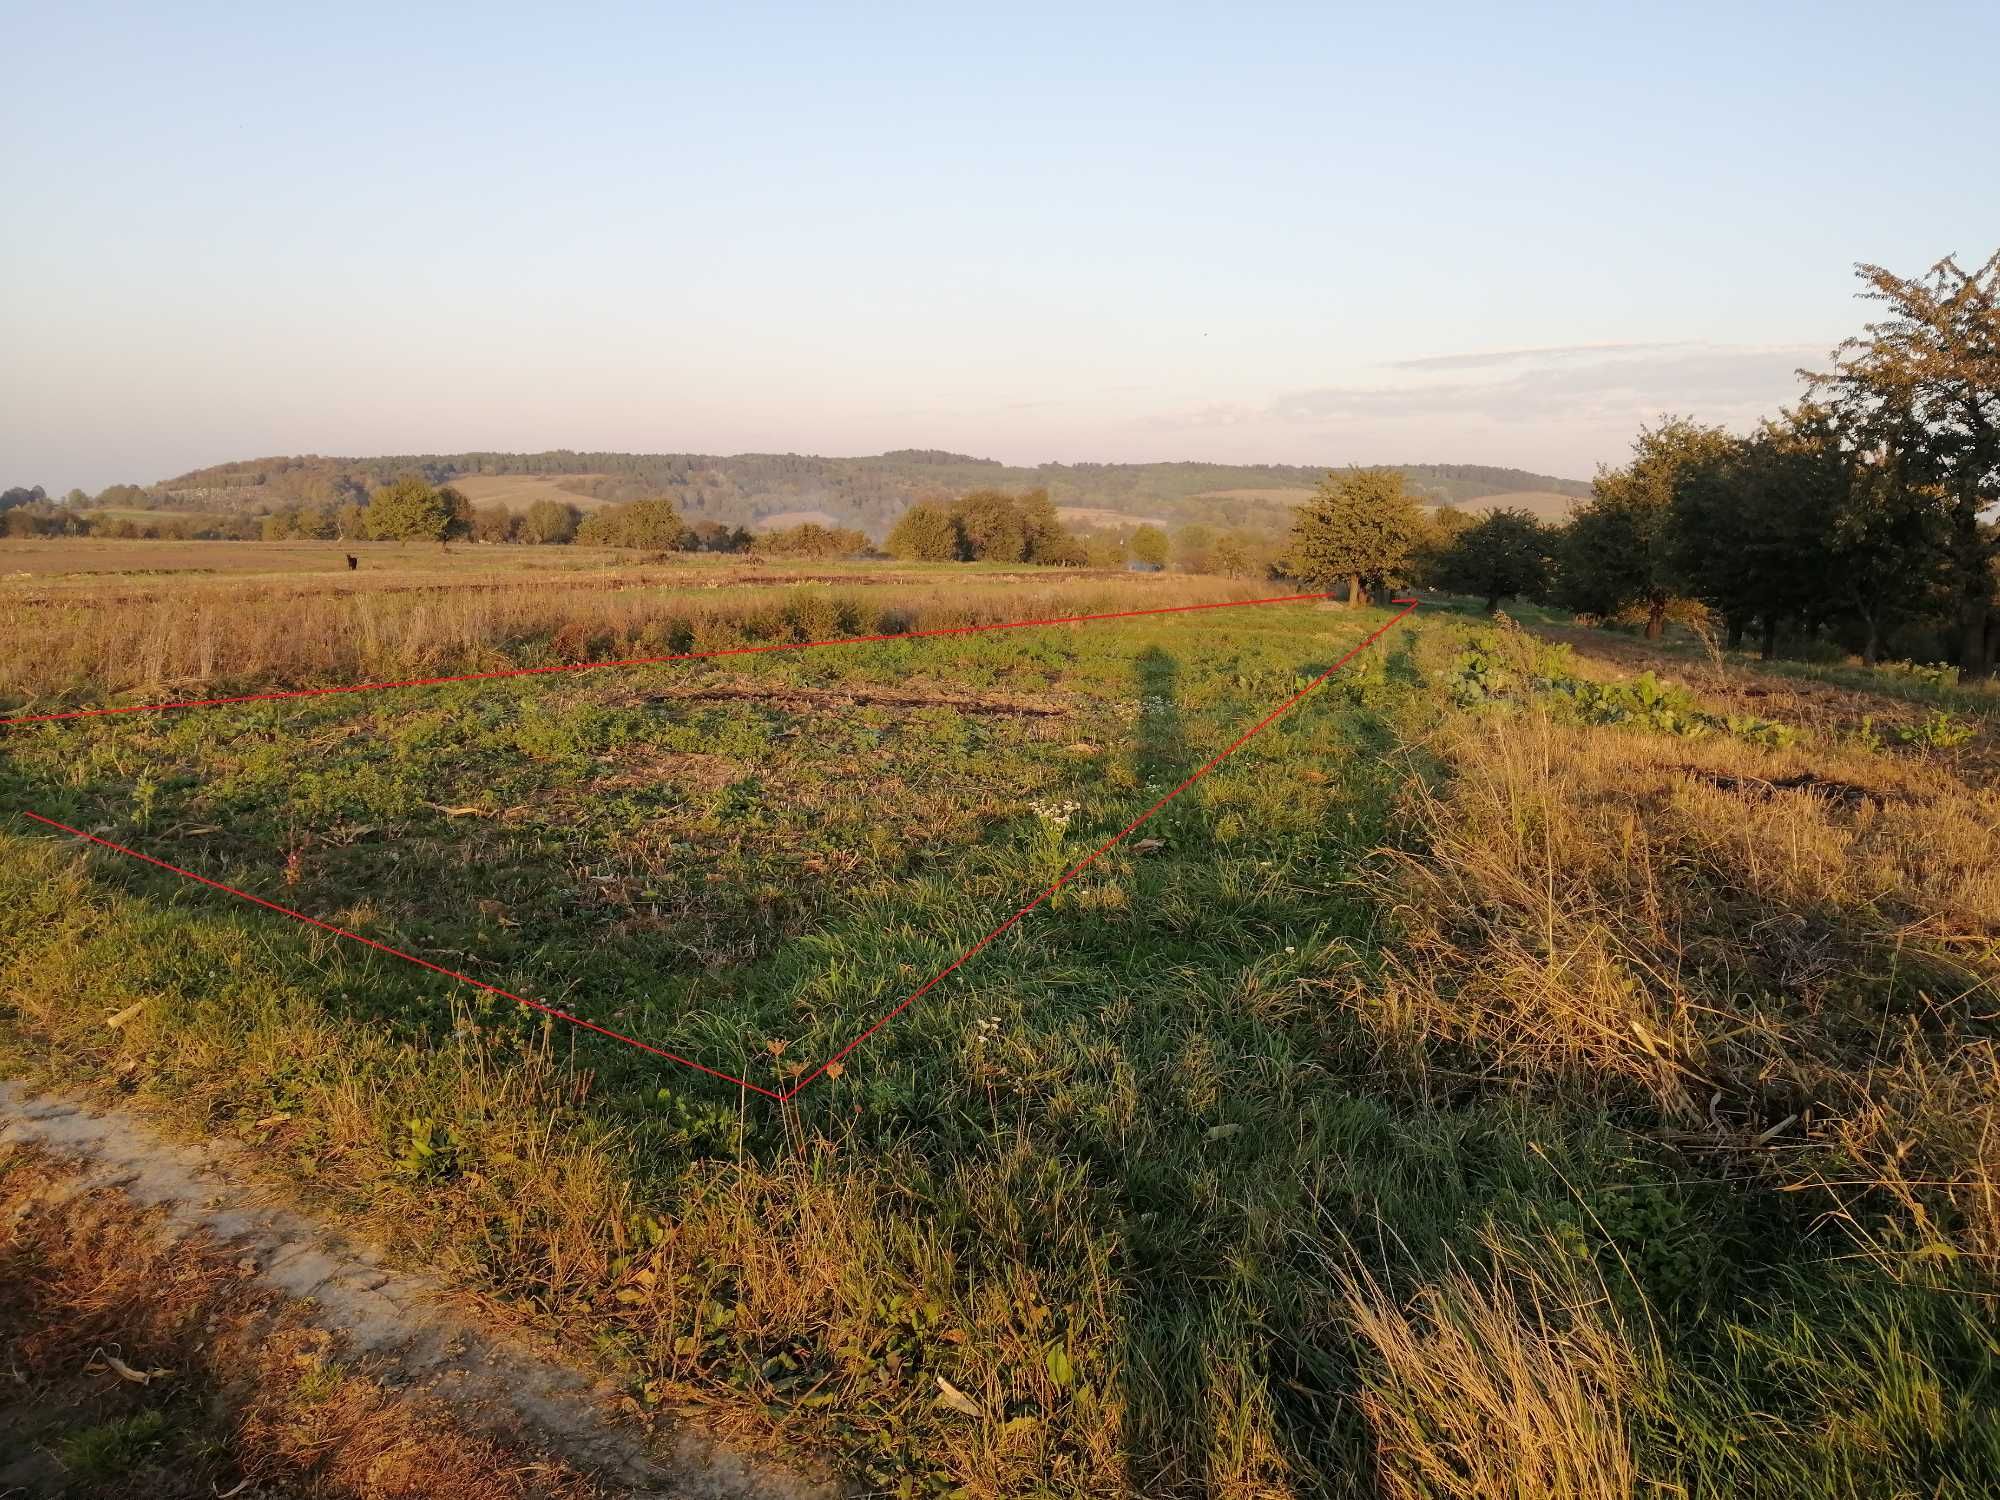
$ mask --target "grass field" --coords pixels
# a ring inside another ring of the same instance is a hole
[[[524,511],[539,500],[552,500],[588,512],[610,503],[586,492],[566,487],[573,482],[585,482],[607,477],[593,474],[561,475],[463,475],[450,482],[476,506],[498,504],[515,511]]]
[[[1477,513],[1500,509],[1514,509],[1525,510],[1545,520],[1564,520],[1583,502],[1575,497],[1551,492],[1521,491],[1484,495],[1455,503],[1456,508],[1467,513]]]
[[[1983,736],[1868,737],[1845,708],[1793,724],[1737,665],[1680,687],[1443,609],[1409,621],[783,1107],[18,820],[26,807],[775,1088],[813,1068],[1389,616],[1268,607],[0,730],[0,1045],[9,1073],[119,1095],[186,1129],[254,1142],[275,1180],[611,1374],[639,1405],[833,1462],[863,1493],[900,1496],[1987,1495],[2000,1483],[2000,1059],[2000,802],[1982,768]],[[630,642],[807,639],[892,615],[915,624],[1228,588],[1216,580],[853,575],[845,582],[561,595],[563,612],[615,598],[614,614],[488,616],[428,594],[366,653],[331,644],[137,672],[104,646],[145,616],[70,633],[42,683],[29,652],[8,661],[12,698],[81,703],[166,682],[291,682],[418,659],[534,662],[621,653]],[[257,618],[301,619],[296,597],[240,598],[223,639],[278,640]]]

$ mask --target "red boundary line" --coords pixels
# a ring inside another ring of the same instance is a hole
[[[129,714],[310,698],[398,688],[424,687],[616,668],[654,665],[832,646],[880,643],[1218,609],[1334,598],[1331,593],[1307,593],[1250,600],[1237,600],[1073,616],[1003,622],[801,642],[782,642],[661,656],[495,670],[491,672],[346,685],[217,698],[77,710],[0,719],[0,727]]]
[[[1418,607],[1418,600],[1397,599],[1405,607],[1178,784],[1124,828],[1068,869],[1030,902],[1011,915],[837,1052],[804,1075],[786,1092],[770,1089],[31,811],[23,810],[23,817],[519,1004],[538,1012],[684,1065],[785,1104],[1051,897],[1186,791],[1205,777]],[[1009,622],[1009,624],[926,632],[922,634],[960,634],[973,630],[1010,628],[1031,623],[1057,623],[1229,606],[1205,605],[1082,617],[1050,622]],[[357,691],[362,688],[315,690],[313,693],[264,695],[270,697],[315,696],[323,692]],[[538,668],[519,673],[482,674],[499,677],[578,668]],[[1285,600],[1240,601],[1243,603],[1291,602],[1325,595],[1288,596]],[[150,705],[154,708],[208,706],[207,704]],[[416,686],[426,684],[376,684],[367,686]],[[785,649],[784,647],[754,647],[747,650]],[[856,639],[907,639],[909,636]],[[733,652],[705,653],[711,655],[738,654]],[[662,658],[653,660],[683,660],[688,658]]]

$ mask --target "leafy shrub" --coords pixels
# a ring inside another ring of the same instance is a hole
[[[1900,743],[1940,749],[1953,748],[1970,740],[1975,732],[1973,726],[1947,711],[1940,709],[1934,711],[1916,725],[1898,727],[1895,732]]]

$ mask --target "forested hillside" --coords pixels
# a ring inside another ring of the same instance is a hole
[[[561,488],[582,498],[615,501],[666,495],[689,520],[745,525],[788,513],[821,511],[839,525],[859,527],[880,538],[914,499],[993,487],[1046,488],[1058,507],[1087,507],[1172,521],[1230,525],[1285,524],[1286,514],[1326,472],[1323,467],[1181,463],[1014,466],[939,450],[899,450],[872,457],[832,458],[786,454],[633,454],[557,450],[531,454],[481,452],[348,458],[309,456],[255,459],[212,466],[148,486],[116,486],[97,499],[100,505],[254,514],[293,507],[344,504],[399,476],[417,472],[436,484],[473,475],[559,476]],[[1448,464],[1399,466],[1421,500],[1460,503],[1492,494],[1536,493],[1584,497],[1588,484],[1496,466]]]

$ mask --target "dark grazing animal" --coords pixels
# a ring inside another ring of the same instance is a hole
[[[351,554],[346,554],[346,563],[350,570],[354,570],[358,568],[358,561],[357,557]]]

